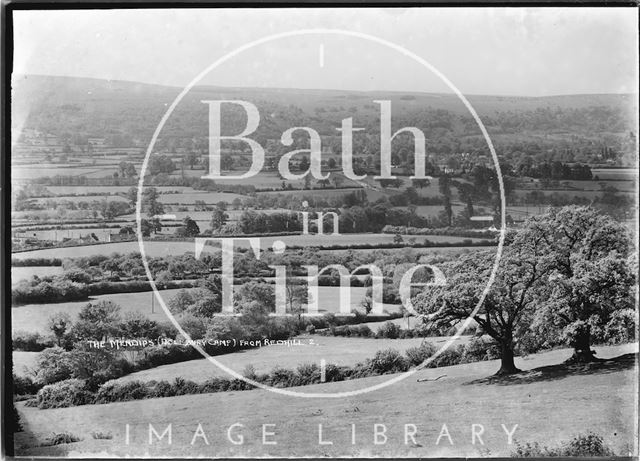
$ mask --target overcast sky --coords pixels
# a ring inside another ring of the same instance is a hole
[[[370,34],[404,47],[431,63],[465,94],[483,94],[537,96],[560,94],[637,92],[638,62],[637,10],[633,8],[519,8],[395,9],[320,9],[138,10],[20,11],[14,13],[14,69],[16,73],[91,77],[184,86],[217,59],[245,44],[269,35],[301,29],[318,28],[342,29]],[[315,34],[276,40],[256,47],[235,56],[208,74],[203,83],[227,86],[251,86],[440,92],[449,90],[432,73],[409,58],[376,43],[352,37]]]

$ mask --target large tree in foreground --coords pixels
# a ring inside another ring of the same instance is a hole
[[[634,308],[636,271],[631,260],[634,250],[628,229],[622,224],[588,207],[569,206],[558,209],[550,209],[547,213],[530,219],[513,240],[512,246],[522,245],[532,240],[540,241],[545,255],[545,270],[548,274],[545,295],[541,298],[532,323],[532,328],[538,336],[546,338],[551,343],[563,343],[575,348],[570,361],[585,362],[596,360],[590,345],[595,332],[602,331],[619,310]]]
[[[426,321],[437,328],[447,328],[456,325],[471,316],[482,330],[499,345],[501,353],[501,366],[497,375],[511,374],[518,372],[514,362],[514,348],[520,338],[526,336],[539,293],[542,288],[546,275],[543,270],[545,264],[543,255],[539,251],[539,242],[533,241],[525,245],[506,247],[495,277],[480,308],[474,312],[488,283],[495,259],[495,253],[484,251],[462,256],[456,260],[439,266],[446,278],[446,286],[431,286],[415,297],[414,304],[419,313],[425,314]]]

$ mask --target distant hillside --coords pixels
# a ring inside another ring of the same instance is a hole
[[[456,144],[466,137],[478,137],[480,132],[464,106],[455,95],[419,93],[287,89],[207,87],[194,87],[177,108],[163,132],[160,147],[186,147],[205,142],[208,130],[207,106],[200,101],[208,99],[244,99],[257,105],[261,115],[261,125],[253,137],[260,142],[279,138],[283,131],[294,126],[310,126],[324,136],[335,137],[339,134],[336,130],[343,118],[353,117],[355,127],[365,127],[372,143],[378,131],[379,106],[372,101],[379,99],[391,100],[394,126],[418,126],[436,146],[443,143],[449,146],[443,151],[465,147]],[[13,80],[13,133],[29,128],[57,135],[79,145],[88,137],[105,137],[111,146],[146,145],[166,109],[180,92],[180,88],[138,83],[84,78],[37,76],[15,76]],[[624,149],[625,140],[635,128],[636,98],[632,95],[605,94],[541,97],[467,96],[492,135],[500,142],[519,143],[543,139],[552,134],[577,142],[576,148],[604,143],[619,150]],[[244,127],[244,114],[234,109],[225,112],[223,128],[236,133]]]

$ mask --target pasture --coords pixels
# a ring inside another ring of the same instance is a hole
[[[422,342],[423,338],[399,339],[382,339],[351,337],[339,337],[312,335],[304,335],[293,339],[301,341],[299,345],[272,345],[215,356],[215,360],[242,375],[246,366],[253,366],[257,373],[266,373],[277,367],[295,369],[301,364],[314,363],[319,366],[322,359],[328,364],[344,366],[352,366],[374,356],[377,351],[392,348],[402,352],[410,348],[419,346]],[[154,380],[173,380],[178,377],[197,382],[203,382],[212,377],[228,377],[228,374],[206,358],[162,366],[130,374],[117,380],[127,382],[135,380],[147,381]],[[425,339],[440,348],[449,338],[447,337],[436,337]],[[464,344],[469,340],[469,336],[462,336],[456,340],[455,344]]]
[[[340,236],[326,235],[293,235],[260,237],[261,244],[263,249],[270,247],[275,240],[281,240],[288,246],[318,247],[338,245],[349,246],[363,244],[378,245],[393,244],[394,234],[341,234]],[[88,256],[100,254],[109,255],[115,252],[123,254],[140,251],[138,241],[126,241],[73,247],[44,249],[15,253],[11,257],[17,259],[32,258],[57,258]],[[158,241],[146,241],[144,245],[145,255],[154,256],[177,255],[195,251],[195,242],[177,241],[166,242]],[[480,241],[484,239],[469,239],[464,237],[446,236],[422,236],[402,235],[403,241],[408,242],[415,238],[417,242],[422,242],[426,239],[432,242],[445,243],[460,243],[466,240]],[[238,240],[237,247],[249,248],[249,243],[245,240]]]
[[[62,274],[63,270],[61,266],[18,266],[16,267],[11,267],[11,281],[13,286],[17,285],[20,281],[31,278],[35,275],[41,277],[52,276]]]
[[[78,194],[87,196],[99,194],[126,194],[131,186],[92,186],[88,188],[85,186],[45,186],[53,195],[65,196],[63,195],[74,195]],[[174,192],[186,192],[184,191],[194,192],[193,188],[182,186],[155,186],[159,193]]]
[[[54,167],[45,167],[38,165],[34,167],[22,166],[12,168],[12,179],[17,180],[34,179],[44,177],[50,177],[58,175],[63,176],[84,176],[90,178],[95,178],[111,176],[117,171],[117,168],[102,167],[94,166],[87,167],[54,165]]]
[[[160,194],[159,201],[164,204],[194,205],[196,201],[203,201],[208,204],[215,204],[221,201],[229,203],[236,199],[243,200],[249,197],[248,196],[233,193],[219,192],[208,192],[204,191],[200,192],[190,192],[184,191],[177,194]]]
[[[47,323],[48,318],[55,312],[67,312],[74,321],[81,308],[89,302],[96,302],[102,300],[109,300],[121,306],[122,315],[127,312],[138,312],[157,322],[168,322],[169,318],[165,314],[157,299],[153,299],[154,313],[151,312],[153,291],[143,292],[111,294],[93,296],[87,301],[80,301],[45,304],[31,304],[19,306],[12,308],[12,330],[44,333],[49,334]],[[340,287],[318,286],[318,305],[320,313],[327,312],[339,313],[340,309]],[[366,287],[350,287],[350,309],[361,309],[360,304],[366,293]],[[163,301],[167,304],[175,295],[179,289],[160,290]],[[400,305],[385,304],[384,309],[388,312],[398,312]]]
[[[501,424],[510,430],[517,424],[513,439],[518,442],[535,442],[553,446],[590,431],[600,434],[619,456],[636,455],[634,401],[637,395],[637,375],[632,365],[622,364],[617,367],[591,371],[570,370],[559,364],[571,355],[571,350],[561,349],[516,359],[516,365],[525,371],[521,378],[490,383],[474,381],[495,373],[499,366],[497,360],[424,370],[388,387],[355,396],[320,399],[296,398],[259,390],[181,396],[158,399],[44,410],[27,407],[21,402],[16,404],[26,431],[16,434],[16,445],[23,456],[103,456],[252,457],[329,456],[404,457],[457,457],[510,456],[516,447],[509,443]],[[330,393],[359,390],[388,380],[393,376],[387,375],[334,383],[326,383],[291,389],[302,392]],[[53,428],[58,432],[68,431],[83,438],[80,442],[52,447],[39,446]],[[637,343],[622,346],[596,347],[599,357],[610,358],[637,351]],[[172,445],[164,441],[148,445],[149,423],[161,432],[172,423]],[[376,422],[386,425],[388,438],[384,444],[373,444],[373,426]],[[226,430],[234,423],[243,424],[234,432],[245,435],[243,445],[233,445],[227,438]],[[262,424],[275,424],[268,428],[275,433],[276,445],[263,445],[261,436]],[[483,424],[483,443],[471,444],[471,424]],[[404,437],[405,424],[416,424],[416,444]],[[200,438],[190,444],[199,422],[207,435],[208,445]],[[112,432],[112,440],[94,440],[91,431]],[[443,424],[447,424],[452,440],[445,438],[435,445]],[[318,424],[323,424],[323,438],[333,445],[318,444]],[[416,377],[433,379],[442,375],[446,377],[433,382],[417,382]],[[130,444],[124,444],[126,423],[130,428]],[[356,443],[351,443],[351,423],[356,425]]]
[[[636,168],[592,168],[591,170],[594,177],[600,180],[633,180],[637,183],[639,175],[639,170]]]

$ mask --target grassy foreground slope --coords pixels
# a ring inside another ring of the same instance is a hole
[[[303,364],[313,363],[319,365],[323,358],[327,363],[342,366],[353,366],[375,356],[377,351],[392,348],[404,353],[408,348],[420,346],[424,338],[398,339],[379,339],[354,337],[310,336],[303,335],[292,339],[300,342],[295,345],[275,345],[239,351],[214,357],[217,361],[241,374],[247,366],[252,365],[257,373],[268,373],[276,367],[294,369]],[[215,376],[228,377],[226,373],[204,358],[186,362],[164,365],[130,374],[118,379],[125,382],[136,380],[144,381],[159,380],[173,381],[177,377],[196,382],[203,382]],[[433,337],[425,339],[440,348],[450,337]],[[469,340],[469,336],[460,336],[453,345],[464,344]]]
[[[586,368],[582,366],[569,369],[559,364],[571,354],[569,350],[557,350],[516,359],[516,365],[526,371],[510,379],[493,382],[484,379],[500,367],[495,361],[424,370],[394,385],[372,392],[350,397],[314,399],[289,397],[261,390],[186,396],[49,410],[40,410],[17,404],[26,431],[15,436],[18,455],[123,456],[192,456],[244,457],[281,456],[507,456],[515,449],[509,445],[501,423],[511,430],[517,424],[514,441],[537,441],[545,445],[555,445],[580,433],[597,432],[620,455],[636,454],[634,400],[637,395],[637,357],[637,343],[623,346],[597,348],[599,357],[608,358],[629,354],[623,359]],[[359,389],[390,379],[388,375],[343,382],[322,384],[294,389],[303,392],[335,392]],[[51,447],[38,446],[53,432],[68,431],[84,439],[79,442]],[[172,445],[165,441],[148,445],[149,422],[160,432],[172,423]],[[386,425],[388,438],[385,444],[372,443],[375,423]],[[227,429],[237,422],[245,426],[234,430],[234,435],[244,434],[243,445],[233,445],[227,439]],[[471,443],[471,424],[483,424],[483,445]],[[266,429],[275,433],[276,445],[263,445],[262,424],[275,424]],[[415,441],[405,444],[404,424],[416,424]],[[435,445],[443,424],[447,424],[453,445],[445,438]],[[200,437],[191,445],[198,423],[202,424],[209,446]],[[111,432],[113,439],[94,440],[91,431]],[[318,424],[323,424],[323,439],[333,445],[318,445]],[[443,374],[448,376],[437,381],[417,382],[416,378],[434,378]],[[125,444],[125,424],[131,425],[130,444]],[[351,423],[356,424],[356,444],[351,444]]]

